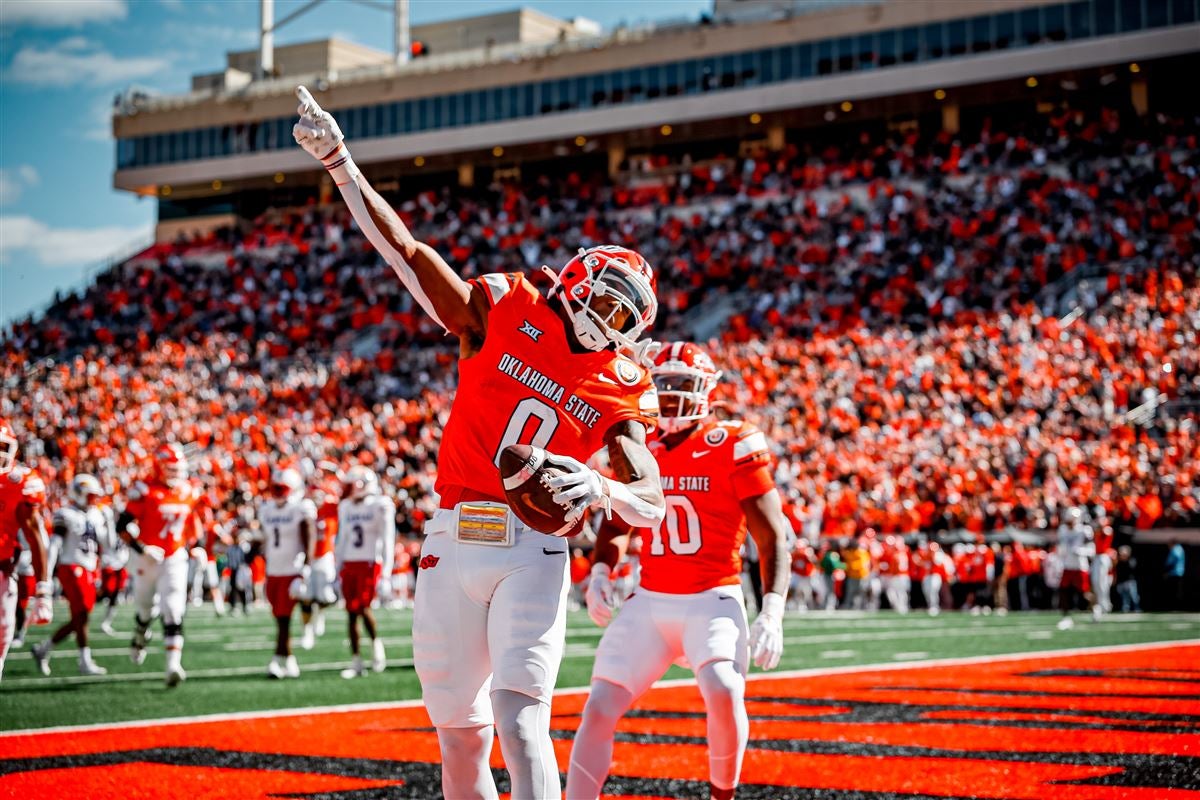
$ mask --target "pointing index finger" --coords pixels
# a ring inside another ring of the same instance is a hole
[[[321,109],[309,91],[305,86],[301,85],[296,88],[295,93],[300,103],[299,114],[312,113]]]

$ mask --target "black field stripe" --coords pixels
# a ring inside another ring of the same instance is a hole
[[[1021,697],[1100,698],[1192,701],[1200,701],[1200,694],[1154,694],[1111,692],[1083,692],[1036,690],[939,687],[905,686],[877,686],[868,688],[872,691],[884,692],[889,691],[917,693],[921,692],[976,695],[989,695]]]

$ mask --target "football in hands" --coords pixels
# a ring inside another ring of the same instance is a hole
[[[501,454],[499,464],[506,501],[514,513],[525,525],[544,534],[567,537],[574,536],[582,529],[583,517],[568,527],[566,516],[570,507],[553,502],[553,491],[547,485],[549,480],[565,472],[547,461],[547,453],[540,448],[522,444],[505,447]]]

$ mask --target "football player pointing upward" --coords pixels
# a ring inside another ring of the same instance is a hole
[[[636,252],[616,246],[584,250],[557,274],[549,298],[518,274],[491,274],[463,281],[433,248],[419,241],[358,171],[331,116],[300,87],[300,120],[293,130],[298,143],[326,166],[359,226],[425,311],[460,342],[459,385],[440,448],[436,488],[442,508],[426,526],[414,616],[414,656],[427,710],[437,730],[442,758],[444,795],[453,798],[495,798],[498,794],[488,765],[494,721],[512,780],[514,798],[560,798],[558,771],[549,732],[549,705],[564,648],[568,561],[567,545],[522,526],[505,504],[497,460],[505,447],[520,443],[542,447],[566,474],[554,479],[555,501],[569,508],[571,520],[598,506],[636,526],[654,526],[664,515],[657,468],[644,442],[658,410],[653,384],[637,364],[616,354],[616,347],[633,348],[656,314],[652,270]],[[582,462],[606,446],[617,478],[608,480]]]
[[[643,537],[640,588],[604,635],[597,652],[590,693],[572,750],[566,793],[569,800],[596,800],[611,766],[613,736],[620,717],[681,656],[695,673],[706,706],[712,798],[733,798],[748,737],[748,721],[744,703],[744,681],[750,658],[763,669],[775,668],[783,651],[782,620],[791,567],[787,543],[789,529],[772,475],[765,436],[747,422],[719,422],[709,416],[709,399],[719,375],[707,353],[693,344],[675,343],[660,351],[653,372],[661,403],[660,438],[650,446],[661,471],[667,509],[665,521]],[[601,527],[587,600],[589,613],[600,626],[609,624],[615,603],[610,571],[619,562],[629,531],[607,523]],[[748,529],[758,546],[763,584],[768,590],[753,626],[748,629],[740,580],[740,549]]]

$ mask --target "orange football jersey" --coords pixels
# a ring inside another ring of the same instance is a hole
[[[192,532],[191,520],[197,512],[202,496],[198,488],[190,483],[178,488],[152,481],[135,483],[130,489],[128,495],[129,500],[125,509],[136,521],[140,531],[138,539],[143,545],[160,546],[168,557],[183,546]]]
[[[313,558],[316,559],[333,552],[338,526],[338,502],[334,500],[329,500],[319,505],[316,526],[316,537],[314,548]]]
[[[443,507],[451,507],[463,499],[504,498],[498,467],[501,450],[516,443],[529,444],[585,462],[602,447],[604,434],[618,421],[637,420],[652,430],[658,413],[657,392],[647,372],[636,363],[610,350],[578,353],[570,350],[568,332],[552,305],[523,275],[496,273],[470,281],[486,293],[490,310],[484,343],[479,354],[459,360],[459,384],[440,447],[436,486]]]
[[[0,476],[0,562],[6,562],[12,559],[18,547],[18,538],[19,528],[17,514],[18,505],[24,502],[36,507],[44,504],[46,488],[44,483],[34,470],[18,465],[13,467],[6,475]]]
[[[702,421],[685,440],[669,450],[659,439],[649,445],[659,466],[666,505],[666,519],[648,535],[649,546],[642,549],[641,585],[648,590],[674,594],[695,593],[722,585],[734,585],[740,583],[741,563],[739,552],[748,529],[740,501],[763,494],[775,488],[766,436],[750,424],[736,421]]]

